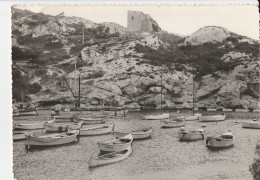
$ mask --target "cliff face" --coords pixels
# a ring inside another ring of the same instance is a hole
[[[161,85],[163,94],[163,108],[192,108],[193,87],[194,83],[196,101],[198,107],[231,108],[239,107],[250,108],[259,107],[258,98],[260,93],[257,89],[259,85],[258,42],[242,36],[237,35],[223,28],[217,27],[208,27],[202,28],[189,37],[179,37],[166,34],[141,33],[127,34],[125,28],[113,23],[107,23],[97,24],[80,18],[76,21],[65,17],[56,17],[55,23],[59,21],[61,25],[54,23],[54,17],[48,17],[49,21],[44,24],[40,24],[35,27],[23,27],[18,24],[22,22],[26,22],[32,15],[13,20],[14,32],[21,46],[29,46],[24,38],[30,36],[30,43],[41,37],[45,41],[37,41],[35,47],[41,47],[45,50],[37,57],[39,61],[48,61],[48,65],[40,66],[48,71],[30,78],[30,82],[37,82],[43,87],[41,91],[30,96],[34,103],[41,101],[59,101],[74,102],[72,96],[68,90],[61,85],[62,76],[65,75],[73,80],[79,73],[81,77],[81,87],[82,103],[87,101],[87,105],[98,105],[102,99],[109,104],[120,106],[159,108],[161,103]],[[50,49],[42,44],[49,40],[46,34],[53,36],[50,43],[61,42],[61,47]],[[82,37],[78,37],[81,28],[79,24],[89,28],[85,33],[87,39],[84,45],[79,42]],[[57,51],[63,49],[67,57],[59,58]],[[46,60],[47,55],[58,57],[52,61]],[[77,62],[77,71],[74,70],[74,62]],[[28,70],[33,72],[31,68],[24,70],[25,75]],[[15,30],[19,26],[19,33]],[[73,21],[73,25],[68,24]]]

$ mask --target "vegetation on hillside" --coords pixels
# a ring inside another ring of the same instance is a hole
[[[13,46],[12,49],[12,60],[22,60],[33,59],[37,59],[39,56],[40,51],[24,50],[22,50],[18,47]]]
[[[24,100],[25,102],[30,100],[29,94],[35,94],[41,90],[43,88],[37,83],[30,84],[28,80],[25,76],[23,76],[19,70],[19,69],[12,67],[12,81],[13,79],[12,86],[12,91],[13,99],[20,102],[22,101],[22,93],[20,92],[23,92],[24,96]]]
[[[150,48],[150,47],[139,44],[135,47],[135,50],[140,53],[145,53],[144,58],[151,61],[147,62],[153,65],[159,66],[163,64],[170,68],[168,69],[174,68],[177,70],[185,70],[184,66],[189,66],[195,69],[197,73],[197,77],[203,76],[207,74],[212,74],[217,71],[227,71],[232,69],[241,62],[237,61],[226,63],[221,61],[221,57],[225,54],[231,51],[238,51],[242,53],[251,54],[257,58],[258,51],[258,46],[246,43],[240,43],[236,40],[233,39],[233,46],[228,46],[227,41],[220,43],[213,44],[211,43],[206,43],[202,45],[194,46],[178,46],[174,44],[170,44],[170,47],[164,48],[166,47],[161,47],[157,50]],[[218,48],[222,46],[225,46],[225,48]]]

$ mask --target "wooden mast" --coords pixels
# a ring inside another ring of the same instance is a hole
[[[78,103],[79,108],[80,106],[80,74],[79,76],[79,92]]]
[[[162,65],[161,67],[161,116],[162,114]]]
[[[195,101],[194,95],[195,91],[194,93],[194,76],[192,76],[192,80],[193,90],[193,94],[192,92],[193,96],[193,102],[192,100],[193,104],[193,107],[192,112],[194,116],[194,99]]]

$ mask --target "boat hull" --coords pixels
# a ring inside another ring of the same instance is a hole
[[[152,136],[153,130],[154,129],[150,128],[145,131],[137,130],[139,131],[135,130],[137,131],[132,131],[132,135],[134,140],[143,139],[144,139],[148,138]],[[113,133],[116,138],[121,138],[129,134],[130,133],[122,132],[115,132]]]
[[[199,116],[201,116],[201,114],[199,114],[195,115],[197,114],[193,115],[187,116],[185,118],[186,121],[192,121],[199,120]]]
[[[178,134],[179,140],[182,141],[190,141],[203,140],[204,138],[204,134],[200,132],[196,131],[192,132],[193,131],[179,131]]]
[[[48,124],[44,124],[44,129],[45,127],[46,132],[65,132],[70,130],[68,129],[72,129],[72,130],[76,129],[80,129],[82,125],[82,123],[76,124],[58,124],[46,123]]]
[[[184,120],[180,121],[168,120],[165,120],[161,121],[161,127],[164,128],[175,128],[185,126],[185,121]]]
[[[104,119],[105,118],[74,118],[74,122],[78,122],[83,121],[84,126],[85,125],[98,124],[102,124],[106,122]]]
[[[206,140],[206,145],[207,147],[212,149],[225,148],[232,147],[233,145],[233,139],[223,139],[215,138],[211,138]]]
[[[100,155],[97,153],[91,156],[90,160],[89,161],[89,168],[92,168],[98,166],[109,164],[121,161],[129,157],[132,153],[132,148],[130,147],[127,149],[122,151],[109,153],[108,154]]]
[[[76,132],[69,135],[67,133],[51,135],[36,136],[26,135],[26,145],[29,149],[30,147],[31,146],[53,146],[66,144],[77,141],[78,139],[77,134],[78,136],[78,132]]]
[[[160,115],[150,115],[144,116],[144,119],[147,120],[157,120],[168,119],[169,118],[169,114],[162,114]]]
[[[259,129],[260,129],[260,122],[248,122],[244,121],[243,123],[242,121],[242,127],[245,128]]]
[[[122,117],[126,117],[126,116],[128,112],[128,110],[104,110],[103,113],[104,115],[111,116],[115,116],[118,117],[116,116]]]
[[[213,122],[220,121],[224,121],[226,117],[226,115],[210,115],[208,116],[199,116],[199,121],[202,122]]]
[[[19,130],[30,130],[39,129],[43,129],[44,127],[44,123],[35,123],[33,124],[14,124],[14,129]]]
[[[112,124],[108,126],[104,126],[96,128],[90,128],[80,129],[80,136],[87,136],[98,135],[107,134],[112,132],[114,128],[114,124]]]
[[[133,140],[133,138],[131,134],[130,135],[130,136],[126,138],[117,139],[112,141],[102,142],[98,142],[97,144],[101,152],[116,152],[121,151],[127,149],[132,146],[131,145]],[[122,139],[126,140],[127,141],[122,141]]]
[[[26,111],[28,112],[22,112],[16,113],[12,116],[37,116],[37,112],[35,111]]]

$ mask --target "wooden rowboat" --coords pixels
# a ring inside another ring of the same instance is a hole
[[[38,116],[38,114],[36,110],[26,111],[27,110],[13,113],[13,117],[24,116]]]
[[[78,117],[74,117],[74,121],[75,123],[82,122],[83,122],[84,125],[97,124],[102,124],[106,122],[105,119],[106,118],[101,117],[97,117],[91,118],[93,117],[82,118]]]
[[[204,130],[202,129],[197,129],[192,131],[188,131],[184,129],[186,128],[181,128],[179,132],[178,131],[178,136],[180,141],[190,141],[203,140],[204,138]]]
[[[153,132],[153,127],[148,127],[150,128],[145,128],[131,131],[131,133],[133,137],[134,140],[140,139],[144,139],[150,137],[151,137],[151,136]],[[124,132],[115,132],[113,133],[116,138],[121,138],[128,135],[130,133]]]
[[[167,120],[161,120],[161,127],[164,128],[173,128],[185,126],[185,120],[183,119],[177,118],[173,118],[175,119]]]
[[[118,139],[108,141],[104,142],[98,142],[97,144],[101,152],[116,152],[124,150],[130,147],[131,147],[132,141],[133,141],[133,137],[132,134],[128,134],[128,135]]]
[[[225,113],[224,115],[212,115],[202,116],[204,115],[200,116],[199,117],[199,121],[202,122],[213,122],[220,121],[224,121],[226,117]]]
[[[128,112],[128,110],[127,109],[123,109],[117,110],[112,109],[110,110],[105,110],[104,109],[103,114],[108,116],[111,117],[115,116],[116,117],[126,117]]]
[[[80,130],[79,129],[83,126],[82,125],[83,122],[76,123],[72,124],[63,124],[51,122],[52,123],[48,123],[44,124],[44,129],[45,127],[46,132],[63,132],[67,131],[68,133],[69,129],[75,130],[76,129]]]
[[[169,114],[167,112],[167,114],[153,115],[148,115],[144,116],[144,119],[147,120],[157,120],[168,119],[169,118]]]
[[[14,131],[13,134],[13,138],[14,142],[16,140],[22,140],[26,139],[26,135],[25,137],[26,134],[30,135],[28,134],[32,135],[33,133],[34,132],[24,131]]]
[[[257,119],[255,119],[251,121],[246,121],[242,122],[242,127],[245,128],[260,129],[260,121]]]
[[[201,114],[199,113],[196,114],[187,116],[185,118],[186,121],[192,121],[199,120],[199,116],[201,116]]]
[[[209,148],[225,148],[233,146],[233,140],[234,138],[232,133],[230,132],[232,131],[229,131],[225,133],[220,136],[216,137],[212,137],[212,136],[207,137],[206,142],[206,146]]]
[[[26,149],[30,149],[30,147],[35,146],[51,146],[67,144],[73,142],[78,141],[78,135],[79,131],[78,130],[74,130],[66,133],[56,134],[42,135],[38,136],[32,135],[26,135],[26,140],[25,145]]]
[[[84,136],[97,135],[106,134],[112,132],[114,128],[115,124],[113,123],[109,125],[98,126],[100,127],[86,128],[84,128],[80,129],[80,136]]]
[[[26,124],[19,124],[15,123],[13,127],[14,127],[15,130],[28,130],[39,129],[43,129],[44,127],[44,125],[46,122],[42,123],[38,123]]]
[[[130,156],[132,152],[132,148],[131,147],[127,148],[127,149],[116,152],[106,153],[108,154],[95,153],[90,157],[89,164],[89,168],[93,168],[94,167],[103,165],[117,162],[121,161],[125,159]]]

